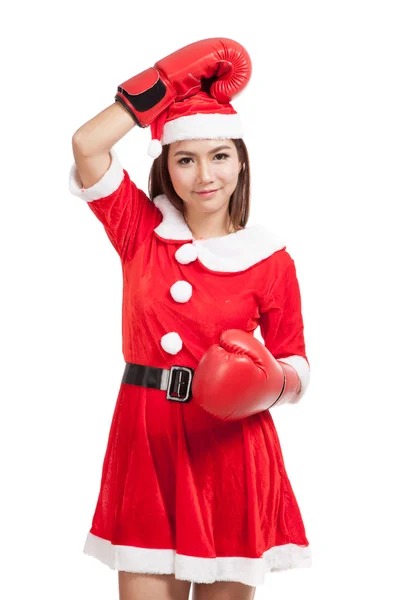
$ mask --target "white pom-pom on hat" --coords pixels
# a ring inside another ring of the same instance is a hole
[[[168,110],[165,110],[157,116],[150,125],[151,135],[152,138],[148,146],[148,150],[147,151],[148,155],[155,159],[162,154],[162,145],[161,141],[163,129],[168,116]]]
[[[152,139],[149,144],[147,152],[149,156],[155,159],[156,158],[161,155],[162,151],[162,146],[160,141],[156,139]]]

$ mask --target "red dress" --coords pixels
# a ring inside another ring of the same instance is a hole
[[[253,586],[263,583],[266,572],[311,565],[311,555],[299,507],[287,475],[278,436],[269,410],[238,421],[222,421],[208,414],[192,400],[186,403],[168,401],[164,391],[124,383],[120,385],[104,460],[98,501],[83,551],[114,569],[139,573],[174,574],[176,578],[195,582],[236,581]],[[88,202],[89,207],[100,221],[120,257],[123,277],[123,300],[122,323],[124,361],[168,369],[175,364],[194,368],[207,349],[218,340],[224,330],[236,328],[253,333],[258,326],[266,346],[276,358],[283,359],[296,368],[302,383],[302,395],[308,385],[309,369],[304,344],[300,294],[293,260],[282,243],[262,226],[251,226],[230,235],[203,240],[194,240],[185,220],[163,194],[152,201],[131,181],[113,149],[111,167],[97,184],[84,190],[74,164],[70,171],[70,191]],[[121,362],[121,378],[125,364]]]

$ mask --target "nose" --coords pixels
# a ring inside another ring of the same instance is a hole
[[[205,160],[203,161],[199,161],[198,166],[198,171],[197,175],[199,182],[204,183],[209,183],[213,181],[215,177],[213,171],[213,166],[209,161]]]

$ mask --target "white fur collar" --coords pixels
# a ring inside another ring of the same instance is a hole
[[[163,216],[163,220],[154,230],[158,237],[167,241],[175,240],[191,242],[196,248],[199,260],[205,267],[213,271],[226,272],[238,272],[244,270],[268,257],[286,246],[278,236],[259,225],[248,226],[234,233],[220,237],[211,238],[204,240],[195,240],[180,211],[175,208],[164,194],[155,197],[153,201]]]

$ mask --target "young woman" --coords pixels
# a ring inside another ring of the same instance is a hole
[[[114,103],[76,131],[73,137],[74,164],[70,175],[70,191],[85,200],[102,225],[120,257],[124,281],[122,325],[125,367],[110,429],[97,505],[84,550],[118,572],[120,600],[143,598],[188,600],[192,581],[194,599],[250,599],[267,572],[311,565],[311,556],[298,504],[288,479],[277,434],[269,408],[278,404],[298,402],[308,386],[309,368],[305,351],[300,295],[294,263],[284,244],[261,225],[247,226],[250,203],[250,167],[240,119],[229,100],[244,88],[252,71],[247,51],[234,41],[220,38],[199,41],[177,51],[120,86]],[[148,152],[155,158],[150,174],[148,196],[133,183],[112,146],[137,124],[142,127],[151,126],[153,138]],[[264,345],[252,335],[259,325]]]

